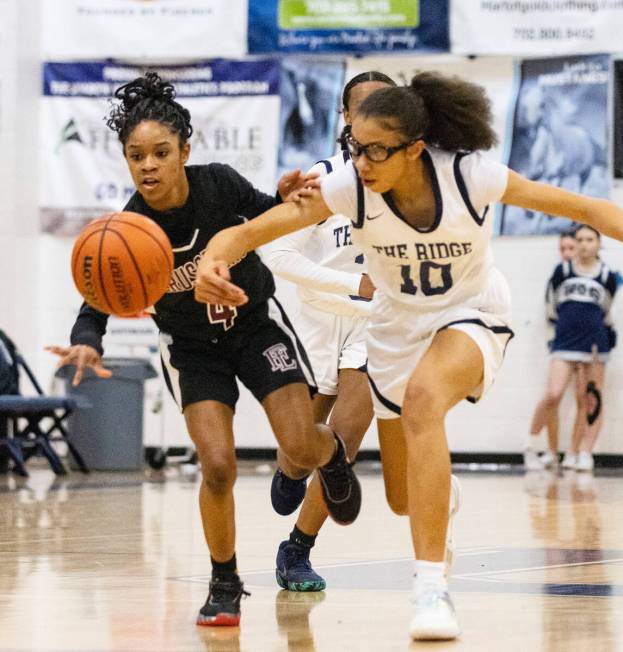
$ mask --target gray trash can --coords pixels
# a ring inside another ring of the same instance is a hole
[[[70,384],[76,369],[71,365],[58,369],[56,376],[65,380],[67,394],[77,399],[79,405],[68,419],[68,428],[71,439],[80,452],[89,468],[96,470],[139,470],[143,463],[143,434],[144,380],[156,377],[157,373],[148,359],[136,358],[103,358],[103,365],[112,371],[112,377],[107,379],[98,378],[90,369],[86,371],[80,384],[76,388]]]

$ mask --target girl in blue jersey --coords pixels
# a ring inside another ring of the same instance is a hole
[[[610,319],[610,308],[617,289],[617,275],[602,262],[599,257],[600,235],[592,226],[582,225],[575,230],[576,252],[574,257],[557,265],[549,282],[547,294],[550,317],[555,323],[555,335],[551,345],[551,364],[546,395],[536,407],[531,432],[538,433],[557,411],[565,389],[574,371],[576,372],[576,394],[577,412],[570,447],[563,460],[563,467],[586,471],[593,470],[592,452],[603,421],[603,408],[594,423],[587,425],[587,382],[592,380],[602,396],[605,365],[611,349],[615,343],[615,332]]]
[[[203,528],[213,564],[209,595],[197,618],[197,625],[239,625],[240,601],[245,592],[237,570],[233,489],[236,476],[236,459],[233,428],[234,409],[239,395],[237,380],[242,381],[264,408],[283,454],[282,467],[293,478],[305,476],[318,467],[326,507],[334,519],[345,524],[355,519],[360,505],[360,489],[348,461],[342,440],[326,425],[314,425],[310,391],[313,380],[305,354],[285,314],[273,295],[275,289],[272,275],[254,252],[240,260],[233,275],[252,298],[243,308],[197,302],[193,294],[197,265],[209,239],[222,229],[254,218],[277,202],[257,189],[229,166],[216,164],[189,166],[191,126],[189,111],[175,101],[175,88],[152,72],[116,90],[117,104],[113,105],[107,125],[118,134],[136,191],[124,209],[146,215],[158,223],[167,234],[173,246],[174,268],[169,289],[149,311],[160,329],[160,349],[167,386],[183,413],[190,436],[196,448],[203,475],[199,498]],[[108,316],[84,304],[71,333],[71,347],[50,347],[60,358],[60,364],[76,364],[75,384],[79,383],[84,369],[89,367],[101,378],[111,375],[102,365],[102,341]],[[285,197],[297,174],[284,180],[279,192]]]
[[[492,218],[489,204],[498,201],[587,223],[616,239],[623,240],[623,210],[605,200],[590,198],[527,179],[481,154],[496,142],[489,102],[481,88],[456,77],[450,78],[434,73],[419,73],[408,87],[381,89],[368,96],[355,114],[348,142],[352,162],[323,178],[320,189],[310,188],[300,193],[300,200],[276,207],[252,222],[222,231],[212,239],[200,264],[195,294],[200,301],[245,305],[246,293],[230,281],[229,267],[245,253],[273,239],[342,212],[353,224],[353,242],[364,249],[375,290],[367,339],[369,377],[377,420],[388,501],[393,510],[409,515],[416,558],[410,633],[413,639],[446,639],[458,637],[460,628],[444,575],[445,538],[448,518],[451,468],[444,423],[447,412],[464,398],[478,399],[492,382],[512,333],[509,323],[509,294],[504,280],[494,267],[491,252]]]

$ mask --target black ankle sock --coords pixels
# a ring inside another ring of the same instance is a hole
[[[231,559],[225,562],[219,562],[211,557],[212,569],[212,576],[224,579],[238,578],[236,554],[234,554]]]
[[[298,545],[305,548],[311,548],[314,546],[317,535],[308,535],[303,532],[295,525],[289,537],[289,541],[294,544]]]

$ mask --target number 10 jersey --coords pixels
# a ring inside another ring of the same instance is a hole
[[[477,152],[469,154],[448,152],[428,147],[421,156],[431,181],[435,204],[434,222],[427,228],[416,228],[407,222],[389,193],[376,193],[363,186],[352,163],[324,178],[321,186],[323,197],[331,210],[350,216],[353,226],[352,241],[364,251],[370,274],[379,294],[422,312],[437,312],[462,303],[480,294],[487,286],[493,266],[493,258],[490,245],[493,223],[491,203],[499,200],[505,191],[508,175],[507,167]]]

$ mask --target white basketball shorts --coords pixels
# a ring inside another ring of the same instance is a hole
[[[366,338],[368,358],[367,369],[372,392],[375,414],[378,419],[394,419],[400,416],[407,383],[418,363],[428,349],[436,333],[446,328],[460,329],[474,340],[482,352],[484,363],[484,374],[482,383],[471,391],[467,399],[476,402],[491,385],[502,362],[507,344],[514,335],[510,327],[510,293],[505,278],[496,270],[492,270],[488,287],[480,294],[466,300],[460,305],[450,307],[442,311],[429,313],[417,311],[376,292]]]
[[[367,357],[365,341],[368,319],[364,317],[344,316],[318,310],[303,303],[294,320],[297,333],[303,344],[311,364],[319,393],[327,395],[337,395],[338,375],[340,369],[359,369],[364,370]]]

